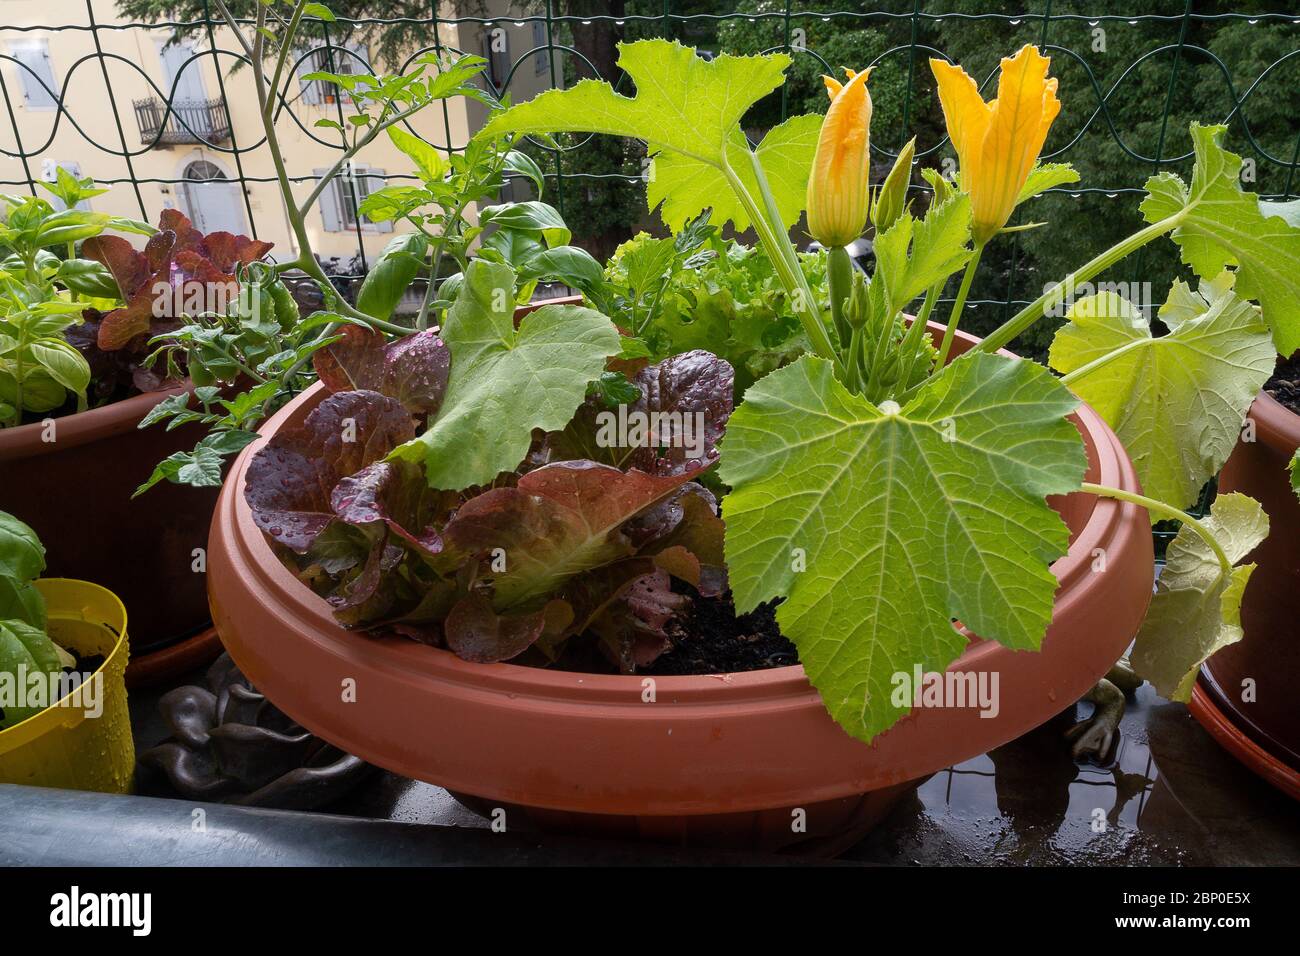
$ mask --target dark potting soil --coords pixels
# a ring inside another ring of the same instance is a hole
[[[84,677],[92,675],[96,672],[104,665],[106,658],[102,655],[95,655],[83,656],[73,652],[77,662],[74,672]]]
[[[775,619],[775,602],[763,605],[750,613],[737,616],[729,593],[719,598],[704,598],[688,585],[674,580],[674,590],[690,595],[692,601],[667,628],[673,645],[650,664],[636,667],[635,673],[649,675],[695,675],[743,672],[799,664],[797,649],[780,632]],[[531,648],[510,663],[583,673],[616,674],[619,669],[594,635],[587,634],[568,640],[559,659],[551,661]]]
[[[83,678],[69,692],[73,692],[84,683],[85,679],[96,672],[105,663],[106,659],[103,655],[95,655],[83,656],[71,650],[76,660],[76,666],[69,671],[68,667],[63,669],[64,673],[73,673]],[[0,721],[3,721],[4,711],[0,707]]]
[[[1294,413],[1300,414],[1300,352],[1285,361],[1280,362],[1263,389],[1275,399]]]
[[[653,675],[693,675],[750,671],[798,664],[796,647],[780,633],[775,617],[775,603],[764,604],[748,614],[737,615],[729,593],[720,598],[695,598],[692,609],[683,621],[681,634],[675,635],[673,648],[656,659],[654,663],[640,672]]]

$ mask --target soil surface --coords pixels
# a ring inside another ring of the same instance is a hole
[[[85,678],[95,673],[105,662],[106,658],[100,655],[83,656],[74,651],[70,651],[76,659],[76,666],[72,669],[64,668],[62,673],[72,673],[82,678],[68,693],[72,692],[84,683]],[[0,708],[0,722],[4,716],[3,708]]]
[[[796,647],[781,635],[775,619],[774,603],[764,604],[750,613],[737,616],[729,594],[717,599],[696,598],[692,610],[683,622],[683,633],[675,637],[674,647],[641,672],[654,675],[683,675],[741,672],[798,664]]]
[[[1287,360],[1279,363],[1273,374],[1265,385],[1264,390],[1293,413],[1300,414],[1300,352]]]

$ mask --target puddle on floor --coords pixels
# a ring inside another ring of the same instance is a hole
[[[987,865],[1075,864],[1088,865],[1199,865],[1300,863],[1300,805],[1263,783],[1219,748],[1181,705],[1167,703],[1145,684],[1127,706],[1117,747],[1106,766],[1075,763],[1063,735],[1075,718],[1069,713],[998,749],[940,772],[921,785],[875,831],[843,857],[866,862]]]

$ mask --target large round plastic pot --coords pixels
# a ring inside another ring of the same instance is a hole
[[[1300,443],[1300,417],[1262,391],[1249,412],[1255,427],[1254,441],[1240,441],[1221,472],[1219,490],[1243,492],[1259,501],[1270,518],[1269,537],[1246,559],[1257,563],[1244,595],[1241,613],[1244,639],[1216,653],[1201,670],[1209,700],[1229,719],[1224,722],[1206,706],[1192,708],[1202,722],[1228,749],[1290,793],[1300,792],[1300,699],[1295,691],[1300,679],[1300,503],[1291,485],[1287,466]],[[1246,756],[1260,749],[1275,759],[1269,762],[1263,755]]]
[[[120,596],[131,614],[133,673],[144,667],[154,676],[165,676],[166,668],[158,669],[152,653],[169,646],[170,670],[202,664],[203,638],[194,639],[184,648],[175,643],[202,631],[208,623],[205,574],[196,568],[195,549],[203,549],[218,489],[199,489],[162,482],[134,501],[130,496],[158,462],[175,452],[192,448],[205,431],[195,424],[168,431],[158,425],[141,430],[136,427],[151,408],[177,390],[140,394],[113,404],[40,423],[0,430],[0,507],[34,527],[46,548],[47,574],[96,581]],[[220,651],[214,640],[206,641],[212,657]]]
[[[388,770],[447,787],[481,809],[505,808],[507,827],[522,813],[542,827],[711,845],[834,851],[862,833],[921,778],[1013,739],[1055,715],[1087,691],[1123,653],[1144,614],[1152,589],[1152,544],[1145,510],[1079,493],[1055,503],[1073,531],[1068,554],[1052,566],[1060,582],[1052,623],[1041,652],[1015,652],[975,637],[953,670],[1000,672],[1000,706],[995,716],[981,717],[976,709],[919,709],[869,745],[852,739],[832,721],[800,666],[724,675],[658,677],[651,704],[640,676],[608,676],[463,661],[446,651],[405,640],[346,631],[333,620],[328,606],[284,568],[255,524],[243,497],[244,477],[257,441],[238,458],[221,493],[209,543],[209,586],[214,623],[237,665],[275,704],[317,735]],[[1137,478],[1115,435],[1085,406],[1075,416],[1088,448],[1090,480],[1136,491]],[[319,387],[306,392],[267,423],[261,439],[298,423],[325,395]]]
[[[0,783],[126,794],[131,789],[135,759],[124,675],[129,657],[126,612],[118,596],[95,584],[77,580],[46,578],[35,582],[47,605],[49,634],[56,643],[85,657],[99,655],[105,659],[86,684],[26,720],[0,732]]]

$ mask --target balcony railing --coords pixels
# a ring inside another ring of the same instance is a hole
[[[177,100],[172,103],[170,115],[164,101],[153,97],[133,102],[143,144],[165,145],[207,143],[216,144],[229,139],[231,134],[229,115],[225,103],[220,99],[196,100]]]

